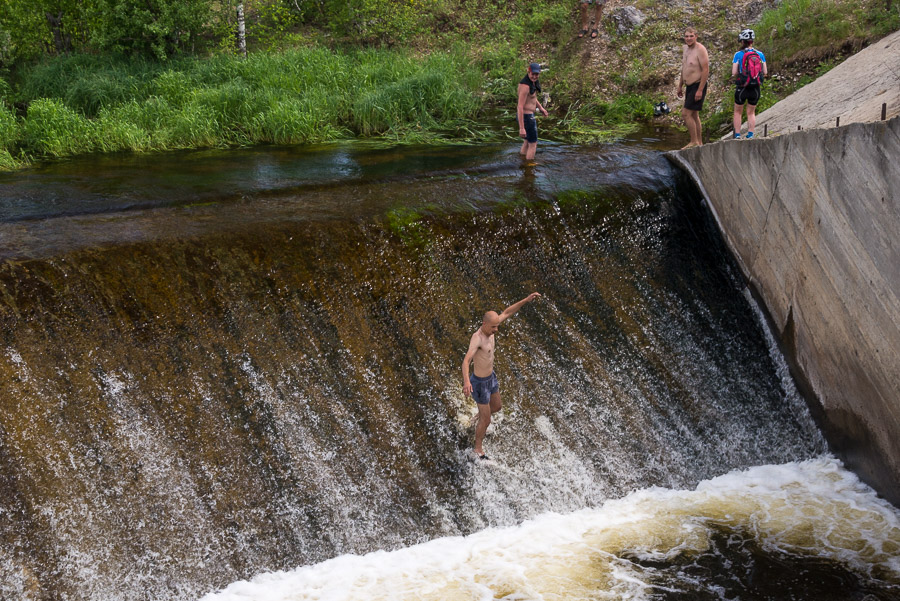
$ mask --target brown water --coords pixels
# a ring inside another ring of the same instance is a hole
[[[2,177],[0,202],[0,594],[35,599],[190,599],[252,574],[522,522],[549,511],[567,513],[652,486],[685,487],[736,468],[816,458],[825,444],[774,357],[719,238],[711,231],[692,187],[651,146],[659,142],[641,139],[603,147],[542,146],[537,165],[524,165],[510,147],[262,149],[68,161]],[[506,406],[486,444],[501,468],[484,471],[470,460],[472,404],[462,398],[459,367],[468,339],[486,308],[500,309],[536,289],[545,296],[502,326],[497,367]]]

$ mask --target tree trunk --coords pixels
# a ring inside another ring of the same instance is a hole
[[[243,2],[239,1],[236,6],[237,14],[237,21],[238,29],[237,34],[238,48],[242,55],[246,58],[247,54],[244,11]]]
[[[46,11],[45,16],[53,34],[55,48],[58,54],[68,53],[71,49],[71,41],[67,35],[63,32],[62,25],[63,11],[56,15]]]

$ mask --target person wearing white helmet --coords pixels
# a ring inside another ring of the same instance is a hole
[[[734,139],[740,139],[744,105],[746,104],[748,131],[746,135],[747,139],[753,138],[756,122],[756,107],[760,99],[762,82],[767,73],[766,59],[763,53],[753,47],[755,36],[754,30],[744,28],[738,36],[743,48],[734,55],[732,66],[732,77],[736,84],[734,97],[733,132]]]

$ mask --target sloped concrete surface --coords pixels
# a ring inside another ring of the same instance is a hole
[[[759,114],[757,119],[756,134],[762,135],[767,126],[769,136],[779,135],[808,129],[834,127],[840,117],[840,125],[880,121],[882,112],[882,104],[886,103],[886,120],[900,115],[900,31],[889,35],[856,54],[811,83],[803,87],[787,98]]]
[[[819,411],[829,442],[845,463],[891,502],[900,507],[900,117],[887,121],[805,131],[763,140],[722,142],[669,154],[699,183],[722,231],[750,283],[765,303],[800,382],[821,406]]]

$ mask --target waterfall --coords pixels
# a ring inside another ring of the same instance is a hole
[[[429,164],[396,176],[289,182],[198,201],[193,197],[134,203],[136,191],[126,207],[93,207],[77,212],[16,209],[0,226],[0,597],[38,599],[192,599],[254,574],[321,562],[341,555],[400,549],[435,539],[515,526],[549,512],[569,515],[651,487],[687,488],[735,469],[813,459],[826,449],[801,400],[780,373],[734,266],[700,208],[696,191],[656,153],[640,150],[548,147],[545,166],[528,172],[502,152],[438,168]],[[460,365],[470,337],[485,310],[500,310],[535,290],[544,295],[500,326],[496,366],[504,402],[484,444],[495,461],[483,466],[471,459],[473,402],[462,396]]]

